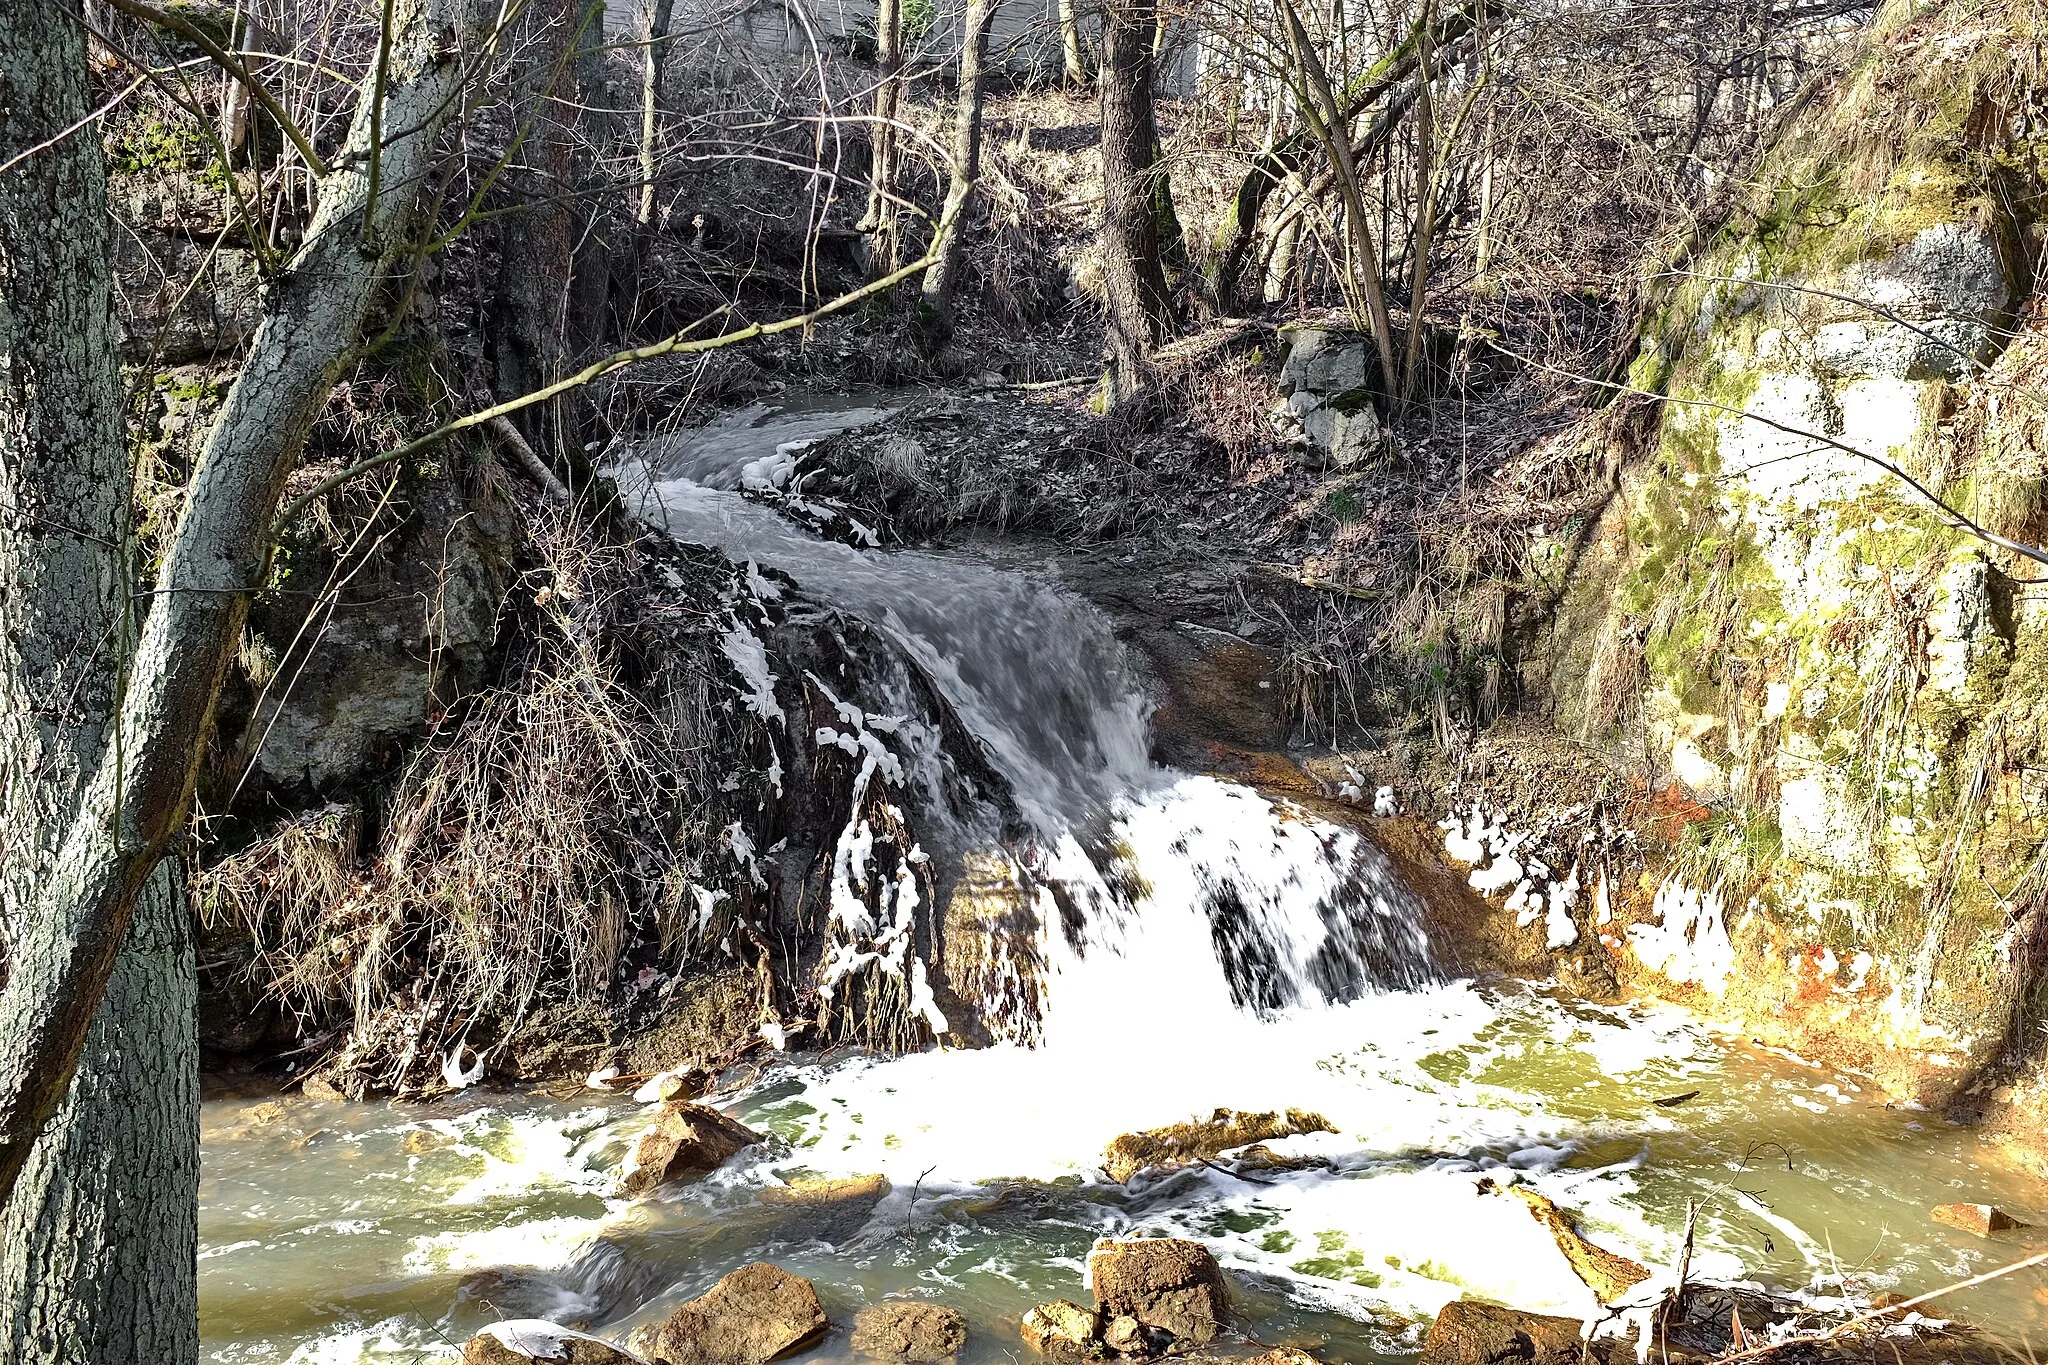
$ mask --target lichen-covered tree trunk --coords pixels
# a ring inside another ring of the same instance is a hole
[[[1151,352],[1165,336],[1171,300],[1161,260],[1155,185],[1157,137],[1152,88],[1157,10],[1152,0],[1116,0],[1103,6],[1102,53],[1099,83],[1104,204],[1101,256],[1107,303],[1107,324],[1112,402],[1128,403],[1149,385]]]
[[[923,322],[927,346],[936,349],[949,340],[954,327],[953,304],[964,262],[965,224],[979,176],[986,89],[985,61],[990,31],[999,0],[970,0],[965,20],[959,66],[955,119],[950,154],[951,174],[934,261],[922,280]]]
[[[86,135],[54,143],[0,177],[0,473],[0,737],[6,801],[0,825],[0,916],[12,941],[33,940],[36,897],[106,742],[125,630],[127,472],[111,294],[105,184],[98,139]],[[34,1143],[0,1218],[0,1362],[48,1365],[184,1365],[197,1359],[196,1198],[198,1184],[196,986],[188,917],[173,864],[164,864],[121,946],[71,1087]],[[81,14],[53,3],[10,7],[0,15],[0,162],[56,137],[90,109]]]
[[[60,1365],[189,1365],[198,1358],[196,1270],[199,1163],[199,1098],[194,946],[179,866],[166,859],[145,888],[63,1105],[31,1155],[8,1206],[0,1260],[6,1336],[0,1340],[0,1361]]]
[[[401,228],[431,169],[441,126],[459,104],[463,57],[474,31],[475,0],[398,0],[382,119],[380,194],[372,197],[370,92],[368,88],[300,252],[273,285],[247,360],[212,428],[149,602],[108,742],[83,786],[77,809],[13,938],[10,982],[0,997],[0,1192],[12,1192],[46,1123],[66,1092],[135,908],[186,821],[192,785],[224,670],[268,563],[278,497],[346,354],[358,339],[374,292],[400,249]],[[31,40],[49,5],[7,6],[6,21]],[[23,43],[2,30],[10,66]],[[40,227],[76,221],[53,211]],[[74,639],[55,639],[64,650],[92,647]],[[125,580],[101,589],[125,599]],[[21,109],[17,83],[7,103]]]

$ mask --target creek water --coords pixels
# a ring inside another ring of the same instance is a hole
[[[635,484],[650,520],[761,563],[881,625],[917,654],[1014,784],[1059,876],[1099,877],[1069,828],[1085,819],[1121,851],[1125,894],[1090,898],[1086,923],[1044,927],[1032,1046],[777,1058],[726,1076],[712,1100],[773,1137],[702,1182],[629,1204],[610,1193],[648,1109],[605,1093],[458,1094],[422,1106],[216,1094],[204,1106],[200,1273],[203,1349],[215,1361],[361,1362],[451,1359],[474,1329],[502,1317],[548,1316],[621,1339],[746,1261],[766,1258],[813,1279],[837,1327],[811,1359],[848,1359],[846,1325],[859,1305],[891,1296],[932,1296],[968,1315],[967,1365],[1024,1358],[1016,1319],[1045,1298],[1085,1298],[1085,1253],[1098,1236],[1168,1233],[1202,1239],[1235,1274],[1244,1342],[1301,1344],[1336,1362],[1411,1357],[1431,1313],[1463,1294],[1582,1316],[1595,1304],[1524,1204],[1485,1189],[1524,1182],[1578,1215],[1592,1239],[1650,1265],[1675,1260],[1689,1201],[1700,1208],[1694,1275],[1760,1283],[1822,1302],[1928,1289],[2048,1243],[2027,1230],[1988,1243],[1930,1222],[1931,1204],[1982,1200],[2048,1225],[2048,1187],[1990,1163],[1972,1133],[1885,1103],[1855,1079],[1750,1044],[1665,1007],[1595,1007],[1541,985],[1445,979],[1432,965],[1415,900],[1364,836],[1229,782],[1147,766],[1142,689],[1106,621],[1045,576],[1006,572],[947,556],[862,551],[816,539],[742,496],[746,467],[794,441],[881,416],[887,403],[863,398],[810,408],[760,405],[658,453]],[[1313,1110],[1334,1130],[1267,1144],[1291,1164],[1240,1173],[1210,1165],[1115,1185],[1099,1166],[1116,1135],[1205,1115],[1216,1108]],[[2016,1277],[1954,1299],[1951,1310],[2016,1340],[2042,1335],[2041,1280]]]

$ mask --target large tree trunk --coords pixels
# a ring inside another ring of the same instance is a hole
[[[180,867],[168,858],[145,888],[64,1104],[36,1147],[9,1203],[0,1260],[6,1327],[0,1361],[60,1365],[188,1365],[198,1359],[196,1270],[199,1167],[199,1096],[194,948]]]
[[[1154,41],[1158,20],[1154,0],[1113,0],[1103,6],[1102,55],[1099,84],[1104,205],[1101,257],[1107,300],[1107,327],[1112,401],[1121,404],[1138,396],[1149,385],[1151,352],[1165,336],[1171,302],[1160,255],[1157,204],[1154,182],[1157,139],[1152,90]]]
[[[245,617],[249,597],[265,580],[279,495],[402,238],[401,226],[431,168],[441,126],[459,104],[463,56],[473,35],[474,0],[398,0],[383,117],[380,194],[371,197],[371,95],[367,88],[348,139],[322,189],[320,207],[301,249],[273,285],[250,354],[208,437],[143,624],[108,751],[95,766],[34,906],[13,942],[12,978],[0,999],[0,1194],[11,1193],[41,1130],[65,1093],[137,901],[187,818],[193,781],[222,677]],[[30,32],[47,5],[5,6],[8,22]]]
[[[922,281],[923,311],[921,320],[928,348],[936,351],[950,339],[954,325],[954,298],[964,261],[965,225],[979,175],[986,88],[985,61],[992,21],[1000,0],[970,0],[965,20],[959,69],[949,188],[940,223],[940,237],[935,246],[936,259]]]
[[[127,472],[110,284],[104,173],[97,138],[75,135],[0,174],[0,475],[0,705],[0,769],[7,795],[0,835],[0,923],[15,943],[34,940],[36,898],[76,809],[80,787],[102,757],[125,645]],[[63,1365],[184,1365],[197,1359],[196,1208],[198,1167],[195,978],[187,912],[173,865],[165,864],[116,959],[106,996],[91,1024],[75,1082],[34,1144],[0,1219],[0,1361]],[[81,119],[89,108],[81,15],[52,2],[8,7],[0,15],[0,160],[9,160]]]
[[[504,219],[492,333],[496,396],[500,401],[544,386],[560,376],[566,363],[569,288],[576,242],[575,175],[572,140],[575,119],[570,99],[577,83],[573,46],[577,42],[583,7],[580,0],[530,0],[515,41],[521,65],[517,74],[522,106],[530,112],[523,143],[513,155],[504,181],[517,211]],[[572,416],[566,404],[550,403],[527,410],[516,420],[544,459],[581,446],[581,439],[568,430]]]

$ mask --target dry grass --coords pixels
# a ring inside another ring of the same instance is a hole
[[[714,792],[702,765],[715,730],[707,661],[678,650],[652,683],[635,675],[618,646],[624,620],[638,613],[648,588],[631,550],[607,545],[566,517],[543,517],[533,525],[530,545],[538,561],[522,580],[528,621],[503,682],[466,700],[413,755],[383,801],[375,847],[358,848],[364,821],[337,808],[302,818],[200,872],[194,892],[210,921],[239,923],[255,947],[248,970],[254,983],[298,1016],[302,1036],[347,1021],[340,1079],[354,1089],[405,1089],[415,1064],[436,1059],[459,1038],[487,1051],[542,1000],[597,1004],[615,987],[627,950],[649,939],[674,966],[723,939],[737,905],[730,893],[700,916],[696,885],[718,880],[701,862],[715,845]]]

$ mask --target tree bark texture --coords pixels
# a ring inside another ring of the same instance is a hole
[[[1075,0],[1058,0],[1058,20],[1062,49],[1064,82],[1070,87],[1083,87],[1087,80],[1087,70]]]
[[[16,949],[10,997],[30,983],[26,947],[40,938],[37,899],[87,779],[104,752],[126,630],[128,476],[112,303],[104,173],[97,136],[68,137],[0,175],[0,466],[0,771],[7,797],[0,829],[0,921]],[[174,865],[164,864],[114,960],[110,985],[90,1025],[75,1080],[34,1142],[0,1218],[0,1362],[46,1365],[187,1365],[197,1359],[196,1208],[198,1178],[196,988],[189,920]],[[46,141],[90,109],[81,14],[54,3],[9,7],[0,16],[0,160]],[[18,1047],[16,1034],[0,1032],[0,1048]]]
[[[950,339],[954,323],[954,300],[964,262],[965,224],[979,178],[986,91],[986,55],[993,18],[1000,0],[971,0],[965,18],[959,65],[956,109],[950,153],[951,173],[935,260],[922,279],[923,319],[928,345],[935,349]]]
[[[1123,403],[1137,396],[1149,383],[1151,353],[1166,334],[1171,299],[1160,256],[1155,183],[1157,138],[1152,89],[1154,40],[1158,19],[1153,0],[1113,0],[1103,6],[1102,51],[1099,84],[1104,205],[1101,256],[1107,302],[1107,323],[1112,402]]]
[[[877,79],[871,135],[870,199],[859,230],[874,235],[869,254],[871,274],[887,274],[897,268],[899,251],[897,207],[893,200],[899,107],[902,64],[902,0],[878,0],[876,48]]]
[[[576,234],[572,96],[579,74],[572,64],[583,7],[581,0],[530,0],[512,45],[520,55],[520,103],[527,112],[524,137],[507,170],[504,184],[517,211],[504,220],[492,331],[496,395],[500,401],[541,387],[559,377],[566,363],[568,300]],[[524,433],[543,453],[581,443],[563,440],[561,404],[545,404],[520,415]]]
[[[199,1093],[194,944],[179,864],[166,858],[144,889],[64,1103],[33,1151],[8,1207],[0,1256],[0,1304],[5,1326],[0,1362],[18,1365],[192,1365],[199,1353],[196,1276],[199,1163]]]
[[[439,130],[458,105],[463,51],[473,27],[473,0],[400,0],[394,25],[379,196],[370,198],[370,94],[368,89],[301,249],[273,286],[246,362],[209,434],[144,619],[111,740],[91,775],[36,903],[13,943],[13,978],[0,1000],[0,1189],[10,1193],[39,1133],[65,1093],[136,902],[186,820],[195,773],[224,671],[268,562],[278,496],[362,322],[400,237],[402,224],[434,164]],[[7,22],[27,26],[50,5],[7,6]]]

